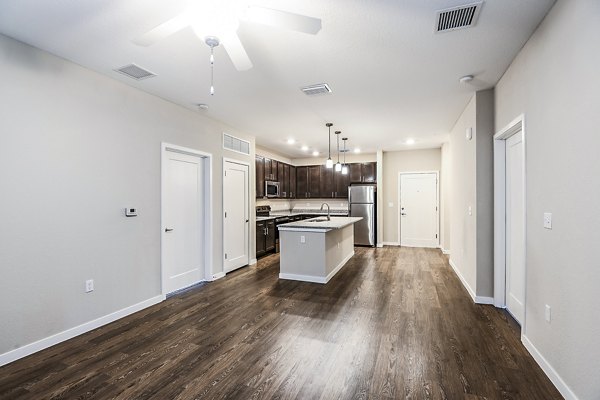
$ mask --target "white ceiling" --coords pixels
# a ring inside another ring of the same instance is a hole
[[[493,87],[552,5],[555,0],[486,0],[476,27],[446,33],[434,34],[435,10],[473,2],[469,0],[257,0],[251,4],[322,18],[322,29],[316,36],[248,23],[241,23],[238,33],[254,65],[252,69],[242,72],[235,70],[222,46],[216,49],[215,96],[209,96],[209,49],[189,27],[150,47],[139,47],[130,41],[186,9],[192,0],[0,0],[0,32],[188,108],[197,110],[196,103],[207,103],[209,111],[198,111],[256,136],[257,143],[292,157],[307,156],[299,148],[303,143],[322,152],[327,150],[327,121],[335,123],[331,131],[341,129],[352,147],[360,147],[363,152],[440,146],[475,90]],[[112,71],[132,62],[156,73],[157,77],[137,82]],[[330,95],[309,98],[299,90],[301,86],[327,82],[334,92]],[[458,83],[458,77],[472,73],[477,79],[466,85]],[[412,137],[418,142],[410,147],[402,142]],[[288,138],[297,139],[297,145],[285,144]],[[240,0],[213,0],[217,4]]]

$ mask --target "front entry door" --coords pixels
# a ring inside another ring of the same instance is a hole
[[[506,305],[508,310],[521,325],[524,319],[525,291],[525,268],[524,213],[523,176],[523,150],[522,133],[518,132],[506,140]]]
[[[400,174],[400,239],[401,246],[416,247],[437,247],[439,242],[438,239],[438,216],[437,193],[437,173],[412,173],[410,174]]]
[[[204,215],[204,159],[201,157],[165,150],[165,171],[163,191],[164,204],[163,219],[163,293],[169,293],[195,284],[203,280],[204,262]]]
[[[249,169],[248,165],[240,164],[235,162],[225,161],[224,166],[223,196],[224,212],[224,271],[228,272],[249,264]]]

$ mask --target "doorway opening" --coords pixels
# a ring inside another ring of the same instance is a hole
[[[422,247],[435,248],[439,247],[439,171],[425,171],[423,172],[398,172],[398,234],[400,245],[408,247]]]
[[[162,143],[161,148],[161,279],[162,293],[166,295],[206,280],[212,280],[212,155],[198,150]]]
[[[494,137],[494,306],[502,308],[506,308],[521,326],[524,334],[524,329],[526,306],[526,213],[526,174],[525,163],[526,157],[524,115],[521,115],[497,133]]]

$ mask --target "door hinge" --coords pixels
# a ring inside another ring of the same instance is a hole
[[[438,234],[436,234],[436,238],[438,238]]]
[[[227,253],[225,253],[225,259],[227,259]]]
[[[225,210],[224,215],[224,217],[227,218],[227,213]]]
[[[227,171],[224,171],[224,176],[227,176]]]

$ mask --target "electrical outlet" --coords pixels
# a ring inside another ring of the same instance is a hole
[[[306,237],[303,235],[301,235],[300,238],[300,243],[306,243]]]
[[[550,323],[551,321],[551,308],[550,306],[546,304],[545,307],[545,318],[546,322]]]
[[[91,280],[86,280],[85,285],[85,292],[88,293],[93,291],[94,289],[94,283],[93,279],[89,279]]]
[[[544,220],[543,224],[544,228],[548,229],[552,229],[552,213],[544,213]]]

